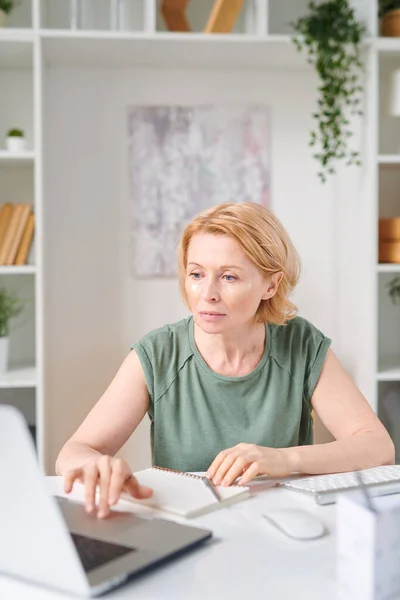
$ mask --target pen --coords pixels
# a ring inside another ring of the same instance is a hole
[[[221,497],[217,490],[211,481],[205,476],[203,477],[203,481],[208,489],[210,490],[218,502],[221,502]]]

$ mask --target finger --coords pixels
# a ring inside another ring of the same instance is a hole
[[[232,484],[238,477],[242,475],[245,468],[250,464],[248,460],[242,456],[238,456],[227,470],[222,480],[221,485],[228,486]]]
[[[111,460],[109,456],[102,456],[98,462],[98,467],[100,479],[99,481],[100,485],[100,491],[98,513],[97,517],[102,518],[107,517],[110,512],[109,505],[108,501],[111,475]]]
[[[84,491],[86,512],[90,513],[94,511],[95,505],[95,497],[97,484],[99,475],[97,467],[94,463],[90,463],[85,466],[83,470]]]
[[[112,464],[112,468],[110,482],[109,487],[108,502],[109,506],[113,505],[117,503],[125,484],[126,480],[130,477],[130,473],[124,463],[121,459],[115,459]]]
[[[65,475],[64,480],[64,492],[69,494],[72,490],[75,480],[83,478],[82,477],[82,469],[80,468],[76,468],[78,469],[73,469],[68,471]]]
[[[213,479],[213,483],[216,485],[221,485],[227,473],[237,458],[237,454],[233,451],[226,455],[223,461],[220,465]]]
[[[243,474],[240,480],[239,485],[243,485],[243,486],[250,482],[253,478],[261,474],[261,470],[258,461],[255,461],[249,466]]]
[[[140,485],[132,475],[125,483],[125,487],[126,491],[134,497],[139,499],[143,499],[150,498],[153,494],[153,489],[146,486]]]
[[[220,452],[215,458],[209,467],[207,471],[206,476],[208,479],[213,480],[220,466],[223,462],[228,452],[232,450],[232,448],[230,448]]]

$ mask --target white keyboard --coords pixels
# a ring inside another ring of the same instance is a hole
[[[315,475],[283,482],[279,485],[297,491],[313,494],[318,504],[328,504],[336,501],[336,495],[341,492],[350,490],[359,487],[359,483],[354,471],[344,473],[323,475]],[[368,488],[371,496],[385,495],[396,493],[400,493],[400,465],[390,465],[370,468],[360,471],[364,483]]]

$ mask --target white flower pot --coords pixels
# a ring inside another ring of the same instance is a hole
[[[6,137],[6,147],[8,151],[15,153],[23,152],[26,148],[26,142],[25,138],[21,137],[16,137],[10,136],[12,137]]]
[[[0,27],[4,27],[6,19],[6,13],[2,10],[0,8]]]
[[[5,373],[8,369],[8,365],[9,345],[9,338],[7,337],[0,337],[0,373]]]

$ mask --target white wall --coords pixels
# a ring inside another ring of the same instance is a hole
[[[27,145],[27,149],[31,150],[34,146],[33,133],[33,79],[31,69],[19,68],[21,69],[0,69],[0,149],[5,149],[5,136],[10,128],[22,128],[25,134]]]
[[[48,71],[46,78],[47,124],[45,134],[45,265],[46,290],[45,389],[47,428],[52,436],[48,443],[49,468],[62,444],[73,431],[103,391],[132,343],[149,330],[187,315],[179,299],[177,281],[170,280],[135,281],[130,274],[129,245],[129,206],[127,182],[127,106],[132,104],[265,103],[271,106],[272,206],[293,238],[303,261],[303,276],[295,296],[302,314],[334,339],[334,347],[363,388],[362,363],[364,355],[360,351],[360,332],[354,287],[362,285],[353,270],[359,257],[352,254],[352,236],[356,228],[361,172],[348,174],[339,200],[338,182],[321,185],[316,176],[317,166],[307,145],[315,99],[316,82],[312,72],[221,71],[141,69],[118,70],[58,68]],[[148,427],[146,422],[130,441],[125,453],[134,469],[144,466],[149,462]],[[348,210],[350,222],[341,230],[343,209]]]

